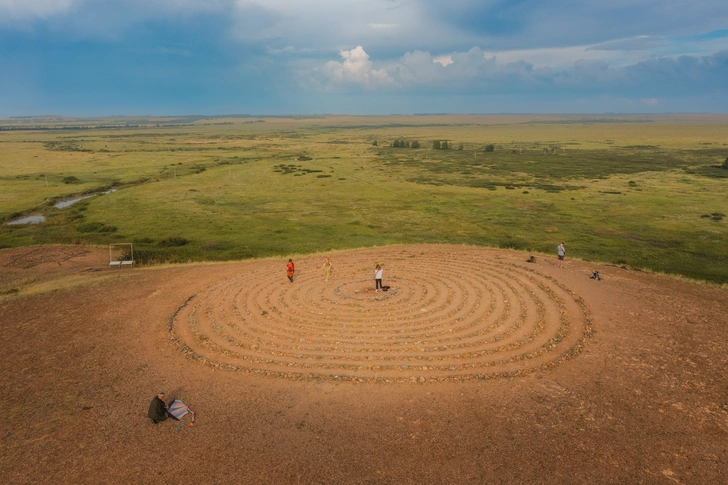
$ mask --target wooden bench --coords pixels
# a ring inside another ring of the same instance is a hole
[[[115,267],[119,267],[130,266],[134,265],[132,260],[126,260],[122,261],[111,261],[108,266]]]

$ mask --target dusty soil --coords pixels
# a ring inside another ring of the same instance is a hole
[[[728,473],[728,329],[728,291],[666,277],[575,261],[560,270],[551,257],[526,264],[524,253],[455,246],[421,245],[332,253],[334,271],[328,283],[323,276],[323,256],[296,259],[296,279],[290,284],[285,275],[285,259],[151,268],[107,269],[108,251],[74,245],[0,250],[0,375],[0,483],[369,483],[723,483]],[[159,390],[187,402],[197,415],[194,428],[167,421],[154,426],[145,416],[150,400]],[[388,292],[374,292],[373,266],[382,263]],[[604,281],[588,278],[598,268]]]

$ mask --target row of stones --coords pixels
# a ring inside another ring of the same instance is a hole
[[[371,354],[381,352],[393,352],[400,354],[407,352],[415,352],[419,353],[471,348],[504,341],[523,325],[526,315],[523,297],[514,292],[515,297],[519,299],[520,312],[510,325],[504,327],[504,322],[509,316],[508,305],[504,314],[494,321],[489,323],[483,319],[468,320],[464,318],[455,318],[452,325],[438,332],[421,334],[408,330],[406,337],[398,336],[376,335],[375,340],[367,340],[357,336],[347,342],[344,335],[334,335],[327,339],[316,338],[311,334],[321,337],[327,335],[314,328],[294,328],[289,324],[278,326],[276,320],[264,320],[258,325],[241,325],[235,321],[225,320],[225,315],[216,314],[212,306],[206,308],[205,316],[214,333],[222,338],[217,341],[229,344],[239,349],[257,351],[262,348],[280,348],[301,359],[301,351],[320,353],[350,352],[354,349],[367,354],[366,358],[371,358]],[[539,300],[537,305],[539,316],[535,327],[542,330],[544,314],[543,305]],[[493,332],[498,329],[503,330],[494,336]],[[233,334],[226,333],[226,328],[231,330]],[[284,352],[274,354],[283,357]],[[479,327],[476,331],[472,331],[472,327]],[[350,348],[343,344],[350,344]],[[331,343],[334,345],[321,345]],[[467,340],[475,338],[479,340]]]
[[[237,365],[216,361],[198,355],[195,351],[186,345],[180,343],[181,350],[189,355],[197,356],[198,360],[214,363],[212,365],[230,370],[253,370],[255,365],[263,364],[286,367],[318,367],[328,370],[327,377],[339,375],[341,370],[347,371],[368,370],[386,370],[399,369],[410,372],[415,371],[430,371],[434,370],[447,371],[459,370],[474,367],[492,367],[498,364],[512,363],[521,360],[528,360],[544,352],[551,351],[564,336],[564,332],[568,331],[568,318],[561,307],[562,324],[561,330],[544,344],[533,352],[525,354],[514,355],[507,359],[485,362],[452,364],[443,366],[429,365],[369,365],[365,366],[337,363],[323,363],[318,365],[306,362],[284,362],[275,358],[263,358],[247,356],[248,360],[247,365]],[[189,319],[190,324],[196,334],[208,349],[212,350],[221,356],[236,357],[234,352],[220,347],[212,343],[196,329],[196,316],[193,312]],[[289,369],[285,370],[256,369],[256,372],[268,373],[289,375],[295,378],[322,378],[311,372],[293,372]],[[536,283],[547,292],[551,289],[531,276],[530,280]],[[504,346],[494,351],[503,351],[514,348],[512,343],[511,346]],[[476,355],[472,354],[460,355],[459,358],[471,358]],[[303,354],[295,354],[294,359],[304,359]],[[360,376],[348,376],[354,379],[370,379]],[[220,325],[216,324],[211,327],[220,330]],[[477,355],[486,355],[494,352],[485,352]],[[423,356],[415,356],[416,360],[421,360]],[[574,348],[566,350],[573,353]],[[440,376],[432,379],[441,379],[444,377]],[[560,362],[557,357],[553,362]],[[452,359],[452,355],[444,358]],[[403,356],[399,355],[400,362]]]

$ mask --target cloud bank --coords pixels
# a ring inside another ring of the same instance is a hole
[[[430,53],[421,51],[408,52],[395,62],[387,62],[377,67],[361,45],[353,49],[340,51],[341,61],[330,61],[322,66],[297,70],[297,78],[304,87],[328,91],[349,91],[359,89],[408,92],[417,91],[438,91],[446,89],[463,93],[495,94],[527,92],[631,93],[639,97],[649,94],[663,96],[679,94],[695,94],[711,90],[726,92],[728,83],[720,83],[728,78],[728,50],[702,57],[682,56],[675,59],[666,57],[652,58],[622,67],[612,67],[601,61],[578,60],[566,68],[536,67],[524,61],[500,63],[495,56],[488,56],[477,46],[466,52],[450,54],[447,66],[435,59]]]
[[[363,0],[131,0],[0,0],[0,116],[79,107],[152,110],[179,106],[179,112],[316,110],[321,106],[340,112],[395,106],[399,112],[422,111],[422,97],[460,100],[464,110],[483,104],[483,97],[498,97],[500,110],[521,109],[521,100],[552,110],[551,99],[589,111],[609,106],[605,99],[627,100],[623,105],[656,110],[727,110],[728,3],[723,0],[615,0],[608,2],[593,0]]]

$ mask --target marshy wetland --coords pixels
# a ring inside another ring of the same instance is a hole
[[[552,255],[558,243],[565,240],[569,257],[673,274],[718,283],[728,283],[728,190],[728,170],[721,166],[728,156],[728,116],[708,115],[647,116],[430,116],[271,118],[122,118],[100,119],[37,118],[0,120],[0,223],[28,216],[44,215],[43,224],[0,225],[0,246],[7,247],[57,243],[98,244],[134,242],[136,260],[142,264],[266,257],[403,243],[447,243],[518,249]],[[119,189],[58,208],[58,202],[110,190]]]

